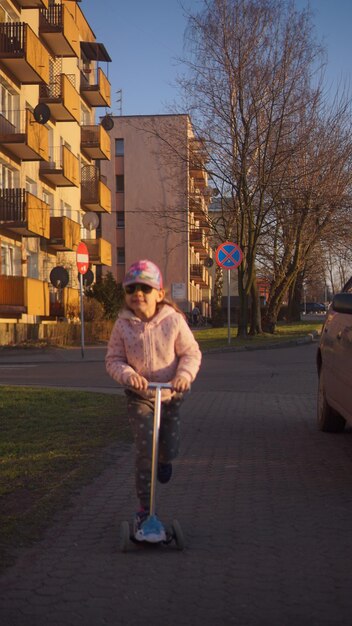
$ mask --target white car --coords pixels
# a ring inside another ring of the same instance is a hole
[[[342,432],[347,422],[352,427],[352,285],[346,291],[336,294],[328,311],[322,332],[317,355],[317,363],[319,379],[317,409],[317,415],[318,425],[321,430],[327,432]]]

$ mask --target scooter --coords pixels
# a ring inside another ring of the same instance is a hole
[[[153,526],[155,518],[156,488],[157,477],[158,455],[159,437],[161,413],[161,389],[172,389],[171,383],[149,383],[148,388],[155,389],[154,422],[153,429],[152,466],[151,477],[150,512],[144,523]],[[130,542],[141,545],[142,544],[154,545],[169,544],[174,540],[178,550],[183,550],[185,545],[184,538],[181,527],[178,521],[174,519],[170,527],[164,527],[165,533],[165,538],[159,541],[148,541],[147,537],[143,539],[137,538],[135,532],[131,530],[130,525],[128,521],[122,521],[120,528],[120,547],[122,552],[126,552],[129,548]]]

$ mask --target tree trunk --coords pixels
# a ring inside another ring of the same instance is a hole
[[[249,334],[254,336],[262,333],[261,311],[259,291],[257,285],[256,280],[254,280],[252,284],[251,291],[251,321]]]
[[[224,323],[224,317],[222,309],[223,280],[223,272],[221,267],[217,265],[216,268],[215,274],[214,295],[212,317],[212,323],[213,327],[223,327]]]
[[[304,273],[300,272],[297,276],[295,281],[290,288],[288,306],[287,317],[287,321],[293,322],[296,321],[300,321],[300,305],[302,298]]]
[[[238,322],[238,326],[237,337],[247,337],[248,317],[248,296],[245,290],[244,285],[244,272],[241,266],[238,270],[238,283],[239,301]]]
[[[262,323],[262,331],[268,333],[274,334],[276,327],[278,315],[280,307],[276,304],[273,303],[271,306],[270,302],[263,316]]]

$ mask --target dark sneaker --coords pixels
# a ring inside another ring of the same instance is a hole
[[[148,517],[149,515],[149,511],[145,509],[141,509],[135,514],[134,523],[134,529],[135,531],[139,529],[143,523]]]
[[[159,463],[158,466],[157,474],[157,478],[160,483],[164,484],[170,481],[172,474],[172,464],[170,463]]]

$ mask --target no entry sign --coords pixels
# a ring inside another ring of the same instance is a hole
[[[85,243],[84,242],[80,242],[78,246],[76,256],[78,272],[81,274],[86,274],[89,268],[89,256],[88,249]]]
[[[218,246],[215,254],[216,262],[219,266],[225,269],[231,270],[237,268],[241,263],[243,259],[243,254],[241,250],[237,244],[232,242],[224,242]]]

